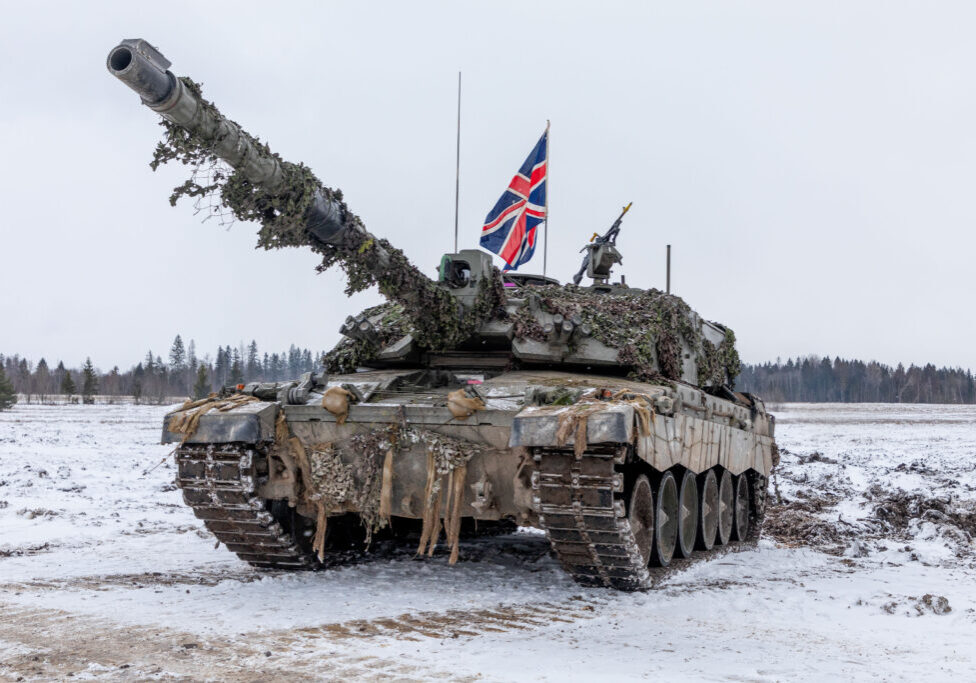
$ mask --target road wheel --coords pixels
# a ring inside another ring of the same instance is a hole
[[[669,471],[662,475],[659,483],[656,499],[654,527],[654,551],[652,555],[652,562],[658,566],[666,566],[670,563],[676,548],[678,537],[678,491],[674,477]]]
[[[735,508],[734,539],[740,541],[745,541],[748,535],[750,522],[750,497],[749,484],[747,475],[743,473],[736,478],[735,491]]]
[[[691,471],[685,471],[681,481],[679,496],[679,522],[678,551],[681,557],[689,558],[694,550],[698,528],[699,503],[696,477]]]
[[[734,512],[734,488],[731,474],[725,469],[720,478],[718,490],[718,538],[717,540],[720,545],[727,545],[731,540]]]
[[[638,476],[631,491],[628,507],[628,518],[631,531],[644,565],[648,564],[652,551],[654,536],[654,505],[651,485],[647,477],[643,474]]]
[[[719,523],[719,496],[717,480],[713,469],[709,469],[701,478],[698,535],[696,547],[701,550],[710,551],[715,544]]]

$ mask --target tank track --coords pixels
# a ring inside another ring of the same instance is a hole
[[[302,547],[290,531],[285,529],[270,512],[265,502],[256,495],[255,451],[251,448],[233,444],[183,446],[175,452],[178,471],[176,483],[182,489],[184,501],[217,539],[241,559],[256,567],[290,569],[313,569],[317,564],[317,558],[308,550]]]
[[[534,449],[533,454],[537,469],[532,478],[534,501],[540,522],[561,565],[580,585],[613,588],[626,591],[647,590],[657,580],[679,567],[686,567],[692,562],[706,560],[736,545],[754,545],[758,539],[764,514],[766,489],[764,477],[750,478],[754,507],[747,541],[730,544],[685,560],[675,558],[668,567],[649,567],[643,561],[631,531],[624,499],[625,475],[621,470],[626,461],[628,448],[622,445],[614,448],[590,449],[577,458],[572,450]]]

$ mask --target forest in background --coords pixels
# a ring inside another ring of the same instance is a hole
[[[36,362],[16,354],[5,356],[0,353],[0,367],[15,390],[27,402],[44,402],[54,395],[78,397],[82,402],[91,403],[95,396],[132,396],[137,403],[162,403],[173,397],[187,397],[202,398],[221,387],[254,381],[276,381],[296,379],[303,373],[317,369],[324,353],[291,345],[287,351],[262,353],[253,339],[248,345],[220,346],[214,355],[207,353],[199,357],[193,340],[186,344],[177,334],[166,359],[150,350],[142,361],[124,371],[116,365],[106,372],[93,366],[89,358],[81,367],[68,367],[60,360],[53,366],[43,357]]]
[[[939,368],[931,364],[905,366],[899,363],[895,368],[874,361],[868,362],[835,358],[809,356],[780,362],[753,365],[743,364],[735,389],[758,395],[768,402],[920,403],[967,404],[976,403],[976,389],[972,372],[968,369],[943,367]]]
[[[116,366],[107,371],[93,367],[89,359],[80,367],[67,367],[60,359],[53,367],[44,357],[35,362],[19,355],[0,355],[0,392],[19,394],[28,402],[43,402],[56,395],[62,398],[75,396],[83,402],[92,402],[94,396],[132,396],[136,402],[161,403],[175,397],[203,397],[223,386],[258,381],[279,381],[297,379],[302,373],[318,369],[323,353],[291,345],[287,351],[269,353],[260,351],[256,342],[218,347],[215,354],[198,355],[193,340],[185,345],[181,336],[176,335],[166,359],[149,351],[143,360],[125,371]],[[969,369],[898,364],[895,368],[876,362],[809,356],[775,363],[743,364],[735,388],[758,395],[768,402],[931,403],[976,404],[976,383]]]

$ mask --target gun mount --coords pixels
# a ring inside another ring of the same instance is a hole
[[[603,236],[595,232],[588,243],[579,251],[586,252],[580,269],[575,275],[573,279],[574,284],[579,285],[584,273],[594,280],[595,285],[608,285],[612,266],[622,262],[622,256],[616,248],[616,240],[619,234],[623,218],[632,206],[632,201],[624,207],[620,215]]]

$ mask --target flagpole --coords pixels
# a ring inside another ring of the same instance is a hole
[[[549,130],[551,121],[547,120],[546,135],[546,191],[544,229],[544,267],[543,276],[546,277],[547,271],[548,228],[549,207],[548,209],[550,169],[549,168],[550,142]]]
[[[461,72],[459,69],[458,78],[458,93],[457,116],[456,164],[456,183],[455,206],[454,243],[454,252],[458,252],[459,198],[459,174],[460,152],[461,111]]]

